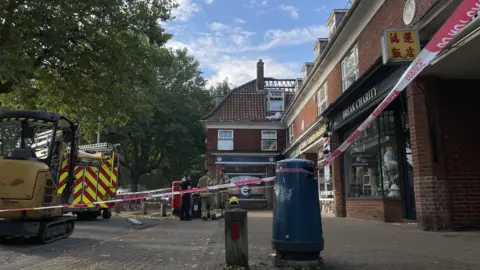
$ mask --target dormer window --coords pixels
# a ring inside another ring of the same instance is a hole
[[[320,38],[315,42],[313,50],[314,52],[314,59],[316,60],[323,52],[327,45],[328,41],[328,39],[326,38]]]
[[[269,91],[268,94],[268,110],[271,111],[283,111],[284,109],[284,93],[279,91]]]
[[[306,80],[307,76],[308,77],[310,69],[311,69],[313,63],[309,62],[307,62],[303,65],[302,70],[303,80]]]
[[[331,37],[335,31],[337,26],[339,25],[343,18],[346,13],[347,13],[348,9],[334,9],[330,15],[329,18],[326,23],[328,28],[329,37]]]

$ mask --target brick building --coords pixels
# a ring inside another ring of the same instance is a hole
[[[460,40],[414,81],[348,149],[328,167],[319,169],[319,186],[323,206],[321,211],[332,212],[339,216],[375,219],[385,221],[398,221],[404,219],[416,219],[423,229],[436,229],[480,226],[480,145],[474,138],[470,117],[480,115],[479,106],[475,106],[478,93],[472,91],[478,84],[479,73],[472,48],[480,43],[473,30],[480,20],[470,23],[470,30],[462,32],[462,36],[468,36],[468,42]],[[389,92],[409,65],[408,61],[392,64],[384,62],[389,53],[381,43],[385,31],[405,30],[420,41],[418,46],[423,47],[461,1],[413,0],[404,1],[390,0],[360,1],[353,1],[349,10],[334,10],[327,22],[329,38],[321,38],[314,44],[314,61],[304,65],[302,82],[282,120],[288,130],[288,145],[284,152],[287,157],[300,157],[316,161],[322,158],[326,146],[334,149],[358,127]],[[464,91],[463,95],[450,89],[454,88]]]
[[[297,81],[293,79],[277,79],[264,77],[264,64],[261,59],[257,64],[257,78],[231,90],[225,97],[218,96],[216,107],[202,119],[207,135],[207,142],[206,165],[212,177],[217,177],[220,170],[224,168],[226,173],[233,181],[253,179],[275,175],[275,162],[286,146],[287,137],[285,128],[281,121],[279,116],[289,104],[293,97]],[[243,187],[234,194],[241,200],[242,207],[251,208],[272,208],[272,188],[265,188],[265,184],[256,186],[252,185]],[[272,186],[270,182],[268,186]]]

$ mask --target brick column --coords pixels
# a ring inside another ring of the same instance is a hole
[[[344,184],[341,176],[342,174],[341,157],[339,157],[332,162],[332,169],[331,173],[334,195],[334,201],[335,217],[346,217],[346,204],[345,199]],[[330,145],[332,153],[340,144],[340,137],[336,134],[332,134],[330,138]]]
[[[408,115],[414,173],[414,188],[418,226],[424,230],[447,230],[452,228],[450,197],[446,169],[444,146],[438,107],[438,102],[435,91],[437,87],[438,81],[433,78],[421,78],[409,85],[407,89],[408,109]],[[436,137],[436,143],[432,144],[432,139]]]

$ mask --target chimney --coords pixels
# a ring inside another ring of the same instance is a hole
[[[224,96],[220,95],[217,95],[215,98],[215,106],[217,107],[223,100]]]
[[[259,60],[257,63],[257,90],[264,90],[265,83],[264,76],[264,64],[262,60],[263,59],[259,59]]]

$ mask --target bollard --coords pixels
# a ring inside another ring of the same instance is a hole
[[[121,208],[123,204],[122,202],[117,202],[117,204],[116,202],[114,206],[115,212],[116,214],[120,214],[121,212]]]
[[[180,214],[181,202],[181,194],[172,194],[171,199],[172,216],[177,216],[178,218]],[[175,181],[173,182],[172,183],[172,193],[175,192],[179,192],[181,189],[180,184],[181,186],[181,181]]]
[[[248,231],[247,214],[247,210],[235,208],[236,209],[229,210],[225,212],[225,249],[226,261],[227,265],[232,266],[238,266],[248,268],[249,261],[248,254]]]
[[[146,202],[142,202],[142,205],[143,215],[147,215],[148,209],[147,211],[148,205],[148,203]]]
[[[164,217],[168,216],[167,215],[167,204],[165,203],[161,203],[160,208],[161,212],[161,216]]]

